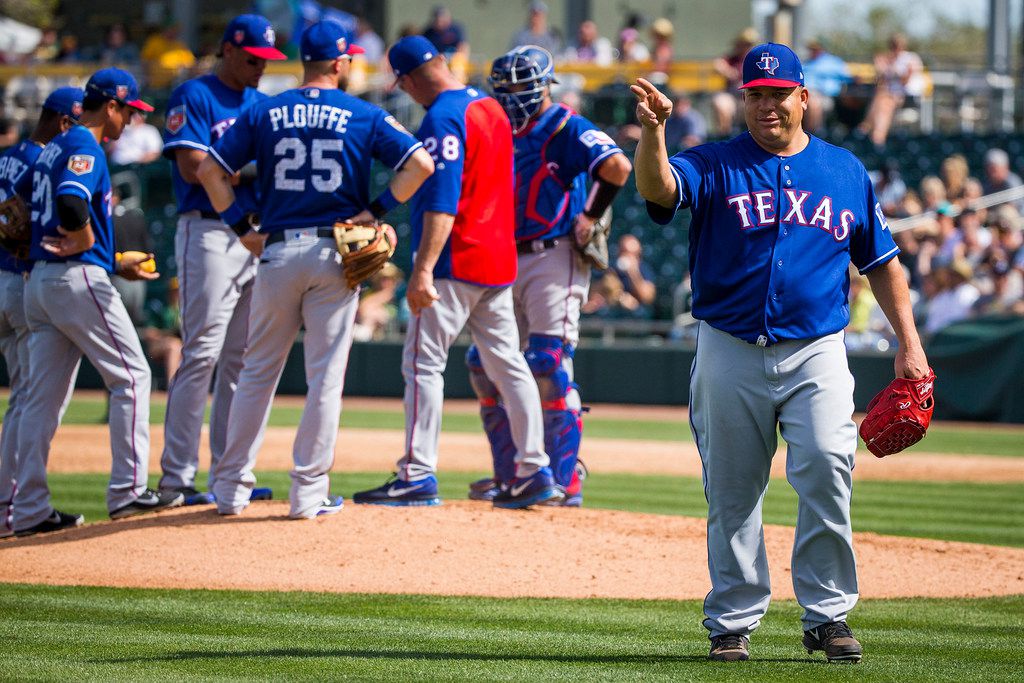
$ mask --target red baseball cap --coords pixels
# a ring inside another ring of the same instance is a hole
[[[253,14],[245,14],[236,17],[229,23],[225,31],[222,43],[229,43],[259,58],[270,60],[283,60],[287,59],[286,55],[274,46],[276,37],[273,27],[265,17]]]

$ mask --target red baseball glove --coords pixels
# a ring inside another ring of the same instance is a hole
[[[859,432],[868,449],[879,458],[899,452],[920,441],[925,435],[933,413],[934,405],[933,391],[936,376],[930,367],[928,374],[920,379],[896,378],[872,399],[867,408],[867,413],[861,424]]]

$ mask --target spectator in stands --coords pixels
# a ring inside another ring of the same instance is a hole
[[[588,63],[604,67],[610,66],[614,60],[614,52],[610,40],[600,35],[597,25],[593,20],[584,20],[580,25],[577,31],[577,38],[575,43],[567,49],[563,56],[566,61],[580,63]]]
[[[30,61],[34,63],[48,63],[56,61],[60,49],[59,42],[58,33],[56,29],[52,27],[46,27],[42,29],[40,40],[33,52]]]
[[[936,210],[936,223],[938,227],[937,237],[938,249],[935,257],[939,263],[944,264],[951,263],[959,246],[961,238],[956,226],[956,208],[947,202],[943,202]]]
[[[977,268],[984,260],[992,243],[992,236],[988,229],[983,226],[977,212],[969,208],[963,210],[957,218],[957,225],[958,239],[953,251],[953,259],[962,259],[968,262],[972,268]]]
[[[973,306],[972,313],[976,316],[1001,315],[1024,315],[1024,301],[1021,294],[1021,285],[1019,273],[1016,273],[1009,262],[1002,260],[988,266],[990,272],[991,286],[989,293],[981,295]]]
[[[924,90],[923,65],[919,56],[915,53],[906,49],[907,45],[906,37],[896,32],[890,37],[888,51],[875,56],[874,63],[876,74],[876,90],[864,122],[860,125],[860,130],[869,136],[876,148],[883,148],[897,110],[909,103],[907,98],[919,98]]]
[[[940,176],[945,187],[947,200],[957,206],[963,208],[965,204],[966,185],[970,177],[969,169],[966,158],[961,154],[953,154],[942,161],[940,168]]]
[[[992,219],[989,225],[994,232],[993,242],[989,249],[999,248],[1010,263],[1019,268],[1023,266],[1019,262],[1024,256],[1024,248],[1022,248],[1022,218],[1014,205],[1008,204],[998,207],[994,212],[990,212]]]
[[[367,341],[381,338],[389,325],[396,318],[398,311],[397,302],[397,292],[404,279],[402,271],[389,261],[381,271],[371,278],[361,295],[357,311],[353,334],[353,338],[358,341]]]
[[[72,34],[66,34],[60,37],[59,50],[56,58],[56,62],[66,64],[73,64],[83,61],[80,51],[79,40],[77,36]]]
[[[195,56],[186,44],[179,39],[180,27],[172,19],[168,19],[160,30],[149,36],[142,47],[140,57],[146,69],[150,86],[160,88],[169,86],[180,73],[192,68],[196,62]]]
[[[140,164],[149,164],[161,157],[163,146],[163,141],[161,133],[156,127],[146,122],[146,118],[141,112],[133,111],[130,116],[129,124],[125,128],[120,138],[108,144],[111,162],[117,165]]]
[[[752,28],[747,28],[737,35],[729,53],[715,60],[713,66],[716,72],[726,80],[725,90],[714,95],[712,103],[715,116],[716,134],[720,136],[730,136],[733,130],[740,101],[739,87],[742,80],[741,68],[745,54],[758,42],[758,32]]]
[[[0,152],[17,143],[20,139],[20,133],[18,125],[10,119],[4,118],[0,118]]]
[[[844,85],[852,80],[848,65],[843,59],[826,51],[822,43],[815,38],[807,43],[809,58],[803,62],[805,85],[809,91],[808,107],[804,120],[804,128],[814,133],[823,129],[826,117],[834,110],[835,99],[840,93]]]
[[[973,270],[967,262],[962,260],[956,260],[949,264],[937,269],[933,274],[939,292],[928,302],[924,330],[928,334],[933,334],[953,323],[966,319],[971,315],[973,307],[980,297],[980,293],[972,282]]]
[[[639,239],[631,234],[625,234],[618,241],[618,256],[612,265],[612,269],[622,282],[623,290],[622,299],[632,298],[639,305],[629,308],[636,313],[637,317],[651,317],[652,309],[656,294],[653,271],[642,259],[642,245]]]
[[[181,321],[178,278],[173,276],[169,281],[165,302],[160,305],[151,314],[148,326],[143,330],[142,339],[145,345],[147,354],[154,363],[162,364],[164,368],[164,376],[161,388],[165,390],[180,366],[182,358]]]
[[[461,24],[454,22],[450,11],[447,7],[439,5],[433,8],[430,15],[430,22],[422,33],[437,49],[442,54],[450,61],[458,53],[468,57],[469,47],[465,37],[465,33]]]
[[[674,32],[674,26],[669,19],[662,17],[655,20],[651,25],[650,32],[652,43],[650,53],[654,72],[667,73],[674,59],[674,48],[673,44]]]
[[[984,161],[985,178],[982,183],[984,194],[990,194],[1018,187],[1024,183],[1018,175],[1011,170],[1009,156],[1003,149],[994,148],[987,150]],[[1019,211],[1024,213],[1024,199],[1013,202]]]
[[[114,23],[108,28],[103,45],[98,52],[97,61],[104,66],[130,66],[138,63],[140,59],[140,50],[134,43],[129,42],[127,33],[123,23]]]
[[[707,139],[707,124],[702,114],[693,108],[690,96],[684,92],[679,92],[676,96],[675,103],[671,115],[665,124],[665,135],[666,145],[670,154],[701,144]]]
[[[890,158],[885,161],[880,171],[870,174],[872,179],[876,197],[885,215],[902,217],[909,216],[900,209],[907,192],[907,187],[900,174],[899,163],[896,159]]]
[[[643,18],[637,13],[630,13],[626,18],[623,27],[620,31],[618,45],[618,60],[625,63],[648,62],[650,58],[650,53],[647,47],[640,39],[640,29],[643,23]]]
[[[381,63],[385,54],[383,39],[375,32],[372,26],[365,17],[360,16],[357,21],[357,30],[353,43],[364,49],[364,57],[369,64],[377,65]]]
[[[562,47],[562,41],[560,35],[553,29],[548,26],[548,7],[544,2],[536,1],[531,3],[529,7],[527,24],[512,36],[509,45],[509,49],[522,45],[536,45],[547,50],[553,55],[560,54]]]
[[[924,211],[935,211],[941,206],[948,203],[945,186],[940,178],[931,174],[922,178],[919,188]]]

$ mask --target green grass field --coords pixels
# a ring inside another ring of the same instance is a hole
[[[820,653],[810,657],[800,646],[799,608],[792,602],[777,602],[752,640],[752,660],[745,663],[709,663],[700,602],[524,599],[148,590],[14,585],[0,587],[0,680],[337,680],[571,680],[988,681],[1019,681],[1024,596],[981,600],[914,600],[862,601],[850,620],[866,651],[861,665],[826,665]]]
[[[944,426],[940,422],[930,428],[926,439],[907,451],[1024,457],[1024,429],[993,429]],[[585,433],[588,438],[607,438],[691,442],[691,435],[682,408],[677,420],[669,421],[621,419],[601,417],[599,408],[585,418]],[[380,411],[345,409],[342,414],[341,427],[381,429],[404,429],[404,415],[399,411]],[[63,420],[67,424],[98,424],[105,422],[106,408],[104,401],[92,399],[73,399]],[[478,433],[482,430],[479,417],[473,414],[445,413],[443,429],[451,432]],[[300,407],[280,406],[273,409],[269,422],[270,426],[293,427],[298,425],[301,414]],[[153,402],[151,409],[150,423],[163,424],[165,403]],[[6,399],[0,399],[0,411],[6,410]]]
[[[865,661],[857,666],[825,665],[822,655],[808,656],[800,646],[799,607],[792,602],[776,602],[752,642],[752,662],[729,664],[709,663],[700,601],[545,600],[225,591],[180,591],[0,584],[0,680],[247,680],[251,679],[460,680],[662,680],[823,681],[1014,681],[1020,679],[1024,630],[1024,596],[979,600],[863,600],[850,619],[865,648]],[[1024,547],[1024,484],[858,481],[854,490],[854,531]],[[697,517],[707,514],[699,478],[597,473],[586,484],[587,507]],[[937,425],[918,449],[936,452],[1021,456],[1024,431],[951,428]],[[105,519],[105,474],[51,474],[53,501],[60,508],[84,513],[90,522]],[[590,416],[587,421],[587,437],[688,441],[691,436],[681,413],[678,421],[636,421]],[[766,524],[795,524],[797,497],[785,481],[771,482],[763,505]],[[345,410],[341,424],[348,427],[402,429],[402,414],[392,411]],[[333,474],[333,491],[346,495],[382,483],[385,472]],[[102,423],[105,407],[100,400],[75,400],[69,408],[66,423]],[[467,483],[485,473],[441,472],[441,495],[450,500],[464,499]],[[479,432],[479,420],[474,414],[446,414],[446,431]],[[289,480],[287,472],[259,472],[259,484],[274,487],[277,498],[286,498]],[[281,406],[272,413],[271,425],[295,426],[300,410]],[[163,404],[154,404],[152,422],[162,423]]]

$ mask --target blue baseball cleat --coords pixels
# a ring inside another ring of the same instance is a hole
[[[493,500],[494,507],[509,509],[521,509],[537,504],[550,504],[561,500],[565,495],[563,490],[554,483],[552,472],[549,467],[542,467],[528,477],[514,479],[507,488],[496,495]]]
[[[391,506],[433,506],[442,504],[438,495],[436,477],[432,475],[415,481],[405,481],[394,474],[385,484],[376,488],[355,493],[352,498],[353,502],[357,504],[369,504]]]
[[[343,507],[344,500],[342,496],[338,495],[334,496],[330,496],[323,501],[319,506],[316,513],[316,516],[320,516],[334,514],[340,511]]]
[[[475,481],[470,484],[468,498],[472,500],[487,501],[493,501],[494,497],[501,491],[501,486],[494,478],[488,478]]]
[[[273,493],[271,488],[267,487],[257,487],[252,490],[250,497],[250,501],[258,501],[271,500]]]

